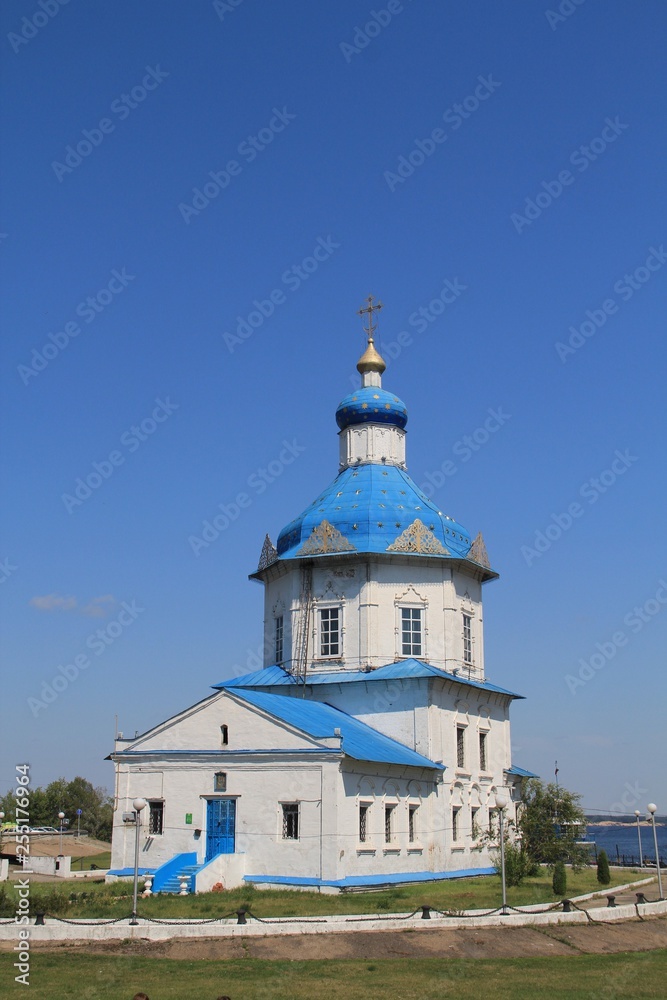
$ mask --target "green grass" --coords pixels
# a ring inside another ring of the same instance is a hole
[[[547,958],[475,960],[420,959],[285,961],[246,959],[223,961],[177,961],[157,958],[113,957],[37,952],[32,956],[29,994],[39,1000],[128,1000],[141,989],[153,1000],[213,1000],[225,992],[234,1000],[380,1000],[434,1000],[450,996],[459,1000],[483,996],[515,1000],[608,1000],[615,997],[664,999],[667,974],[667,949],[645,953],[568,956]],[[0,979],[4,997],[26,996],[25,987],[13,982],[12,956],[0,955]]]
[[[97,855],[89,856],[80,858],[72,857],[71,870],[76,871],[91,870],[91,865],[95,865],[99,869],[105,870],[110,868],[111,864],[111,850]]]
[[[220,893],[209,893],[193,896],[157,896],[139,900],[139,913],[148,916],[176,918],[209,918],[226,915],[243,906],[250,909],[260,917],[319,916],[334,914],[363,914],[413,911],[424,903],[441,910],[490,909],[501,904],[500,880],[496,875],[477,878],[458,879],[373,892],[330,895],[290,890],[261,890],[248,886]],[[70,882],[62,885],[33,883],[31,887],[32,912],[40,908],[48,913],[70,917],[119,917],[131,911],[132,883],[123,881],[110,884]],[[527,879],[522,886],[508,889],[508,903],[516,906],[537,903],[550,904],[557,900],[552,891],[550,873],[544,869],[537,877]],[[577,873],[568,872],[567,895],[574,896],[600,890],[594,869],[586,869]],[[0,915],[13,915],[11,888],[6,882],[0,889]],[[613,870],[611,887],[641,878],[642,873],[631,870]]]

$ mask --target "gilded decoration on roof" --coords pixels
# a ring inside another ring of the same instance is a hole
[[[339,530],[325,519],[313,529],[310,536],[298,551],[296,555],[313,555],[334,552],[356,551],[355,546],[350,543]]]
[[[423,554],[450,555],[449,551],[445,548],[433,533],[418,518],[399,535],[394,542],[387,547],[387,551],[402,552],[411,552]]]
[[[490,570],[490,562],[484,540],[480,531],[475,538],[468,553],[467,558]]]
[[[262,549],[258,566],[258,572],[266,568],[274,562],[278,557],[278,553],[268,534],[266,534]]]

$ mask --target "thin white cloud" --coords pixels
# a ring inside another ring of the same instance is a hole
[[[75,610],[77,606],[77,599],[73,596],[65,596],[53,593],[48,595],[33,597],[30,601],[30,605],[41,611],[68,611]]]
[[[104,617],[110,612],[117,602],[113,595],[108,594],[94,598],[85,606],[81,610],[81,614],[91,617],[95,617],[99,618]]]

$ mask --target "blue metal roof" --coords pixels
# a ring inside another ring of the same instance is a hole
[[[350,758],[365,761],[413,766],[444,771],[444,765],[434,762],[336,708],[324,703],[248,689],[235,688],[232,693],[236,697],[281,720],[316,739],[334,737],[334,730],[339,728],[342,739],[342,752]]]
[[[404,403],[393,393],[379,387],[367,386],[354,391],[343,399],[336,410],[336,420],[340,428],[344,429],[349,426],[365,423],[380,423],[393,425],[403,429],[407,422],[407,409]]]
[[[360,682],[366,683],[378,681],[425,677],[434,677],[455,682],[468,687],[500,694],[516,699],[523,699],[523,696],[490,683],[470,680],[459,675],[452,674],[413,658],[408,658],[371,671],[348,671],[313,673],[308,675],[306,685],[338,684]],[[271,666],[212,686],[216,689],[239,688],[260,688],[284,686],[295,686],[297,682],[294,677],[278,666]]]
[[[505,773],[521,777],[530,778],[535,778],[540,777],[534,773],[524,769],[513,764],[510,768],[505,769]]]
[[[472,545],[468,531],[446,514],[419,489],[404,469],[391,465],[366,463],[344,469],[304,512],[286,526],[280,533],[277,544],[278,558],[282,560],[306,556],[329,555],[333,552],[386,553],[406,529],[418,518],[440,544],[442,551],[435,545],[428,551],[409,553],[426,558],[441,557],[465,558]],[[299,552],[314,530],[325,520],[344,537],[320,552]]]

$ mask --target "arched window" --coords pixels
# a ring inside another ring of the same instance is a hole
[[[223,746],[228,746],[228,726],[224,723],[221,727],[221,742]]]

